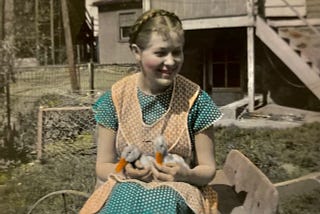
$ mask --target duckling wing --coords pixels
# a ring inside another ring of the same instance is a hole
[[[172,153],[168,154],[167,154],[164,159],[164,163],[178,163],[183,165],[184,167],[189,168],[190,168],[189,166],[182,157],[176,154],[170,154]]]
[[[154,157],[147,155],[141,155],[140,160],[141,164],[145,167],[149,167],[153,165],[151,164],[155,161]]]

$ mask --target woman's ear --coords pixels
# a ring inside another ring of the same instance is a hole
[[[141,56],[142,50],[135,44],[131,44],[130,48],[132,52],[133,53],[135,58],[136,58],[137,61],[140,61],[141,60]]]

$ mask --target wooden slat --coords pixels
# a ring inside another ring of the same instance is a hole
[[[281,0],[266,0],[264,5],[266,6],[264,7],[269,7],[282,6],[286,6],[285,2]],[[295,6],[305,6],[306,4],[306,0],[287,0],[290,5]]]
[[[254,19],[247,16],[242,16],[240,17],[233,17],[213,18],[194,19],[186,20],[182,20],[182,22],[184,30],[207,29],[217,28],[232,27],[241,27],[254,26]]]
[[[198,18],[215,17],[238,16],[247,15],[248,11],[247,10],[247,1],[245,0],[197,0],[181,0],[177,1],[171,0],[151,0],[151,8],[160,8],[168,10],[173,12],[178,15],[182,19],[189,19]]]
[[[272,26],[273,27],[281,27],[298,26],[305,26],[306,24],[302,20],[298,19],[293,19],[295,20],[267,20],[268,25]],[[314,25],[312,26],[319,25],[320,27],[320,18],[314,18],[312,19],[306,19],[306,20],[309,24]]]
[[[268,17],[297,17],[297,15],[291,8],[287,7],[277,7],[273,8],[265,8],[265,16]],[[293,8],[301,15],[299,16],[306,16],[306,7],[304,6],[298,6],[296,7]]]
[[[268,177],[245,156],[241,152],[237,150],[231,150],[227,156],[226,161],[223,167],[223,171],[228,179],[231,185],[235,187],[235,190],[238,194],[242,191],[247,193],[245,200],[243,205],[234,208],[231,213],[248,213],[252,214],[265,213],[276,213],[279,198],[278,191],[268,178]]]

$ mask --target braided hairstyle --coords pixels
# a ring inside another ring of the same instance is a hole
[[[129,38],[129,45],[135,44],[142,48],[146,48],[146,46],[150,40],[151,34],[152,32],[156,32],[160,34],[165,39],[169,39],[169,33],[173,31],[179,35],[184,40],[184,32],[182,26],[181,20],[174,13],[161,9],[152,9],[142,14],[138,19],[137,19],[135,23],[131,28]]]

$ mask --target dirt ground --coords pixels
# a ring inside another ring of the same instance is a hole
[[[238,126],[242,128],[268,127],[273,128],[290,128],[299,126],[305,123],[320,122],[320,112],[309,111],[277,105],[278,104],[268,104],[256,110],[249,116],[237,120],[231,119],[227,119],[223,118],[216,124],[219,126],[225,126],[234,125]]]

